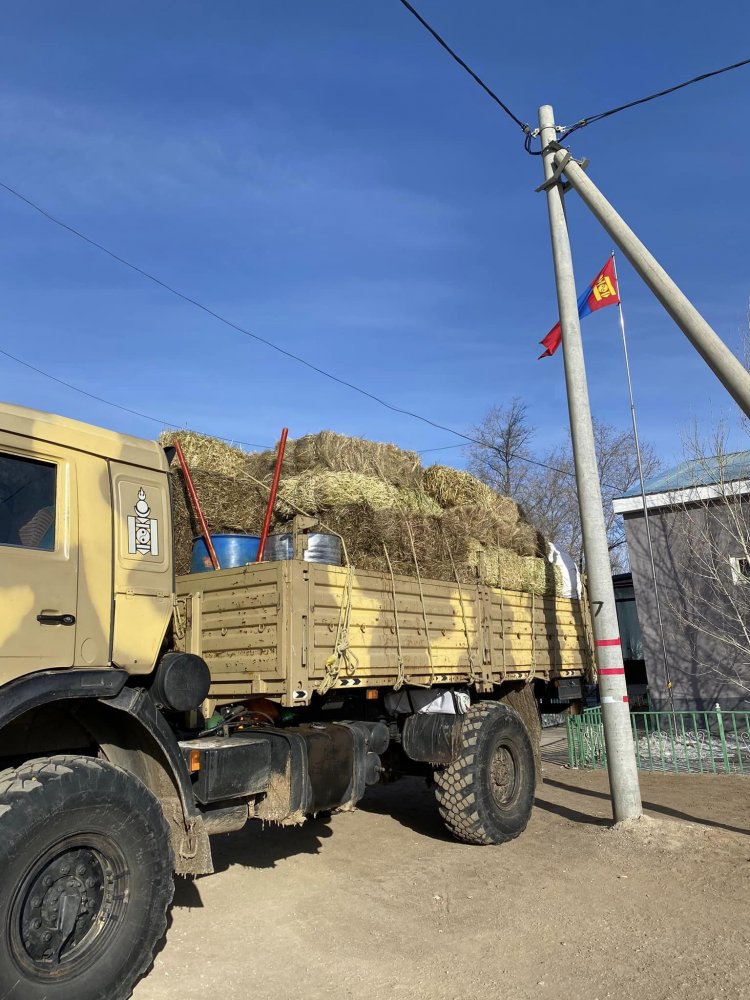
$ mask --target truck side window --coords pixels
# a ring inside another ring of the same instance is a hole
[[[55,465],[8,454],[0,454],[0,545],[11,545],[53,551],[55,544],[55,514],[57,469]]]

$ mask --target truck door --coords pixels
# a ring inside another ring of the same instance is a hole
[[[35,670],[73,666],[75,656],[78,562],[78,536],[75,465],[66,458],[66,451],[45,444],[31,452],[10,443],[19,439],[0,434],[0,683]]]

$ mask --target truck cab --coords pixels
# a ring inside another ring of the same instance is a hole
[[[173,577],[167,459],[159,445],[40,412],[4,405],[0,427],[0,597],[4,611],[0,623],[0,680],[5,682],[37,670],[100,669],[115,666],[134,675],[151,672],[172,612]]]

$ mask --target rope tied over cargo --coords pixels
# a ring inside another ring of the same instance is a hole
[[[474,654],[471,642],[466,615],[461,584],[456,566],[446,533],[441,522],[440,529],[445,547],[449,557],[458,591],[464,634],[467,646],[469,669],[469,684],[475,684],[476,678],[474,659]]]
[[[430,670],[430,679],[426,687],[432,687],[435,676],[433,654],[430,637],[420,570],[418,561],[412,528],[408,518],[404,518],[410,543],[413,558],[420,597],[422,614],[425,630],[427,648]]]
[[[535,680],[537,671],[536,656],[536,641],[535,618],[536,609],[535,608],[535,595],[533,590],[531,596],[531,654],[532,660],[531,671],[526,681],[527,686]]]
[[[504,582],[501,573],[499,577],[500,603],[501,622],[500,620],[502,644],[502,674],[503,682],[506,678],[507,674],[506,649],[506,635],[504,594],[505,594]]]
[[[349,646],[349,628],[351,612],[353,584],[353,566],[349,563],[345,548],[344,550],[347,561],[345,582],[342,600],[339,610],[339,616],[333,653],[326,661],[326,674],[318,688],[318,692],[321,696],[327,693],[337,682],[343,667],[347,676],[353,676],[359,664],[359,660]]]
[[[383,548],[390,575],[392,590],[394,618],[397,649],[397,660],[398,668],[397,679],[393,686],[393,691],[399,691],[406,681],[405,672],[405,667],[401,643],[400,629],[397,604],[397,595],[395,578],[387,546],[383,542]]]

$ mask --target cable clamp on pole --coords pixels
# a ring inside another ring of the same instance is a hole
[[[590,163],[588,159],[575,160],[569,151],[565,149],[555,140],[551,140],[542,151],[542,155],[564,151],[565,155],[561,162],[555,166],[553,173],[549,179],[535,189],[535,193],[545,192],[560,182],[560,178],[566,167],[571,161],[577,163],[584,171]],[[568,182],[563,182],[561,186],[564,194],[571,186]]]
[[[561,176],[566,165],[571,161],[572,157],[570,153],[566,151],[565,158],[555,167],[552,176],[535,189],[535,193],[545,192],[557,185],[560,180]],[[543,153],[550,151],[550,146],[559,144],[555,143],[546,148]]]

